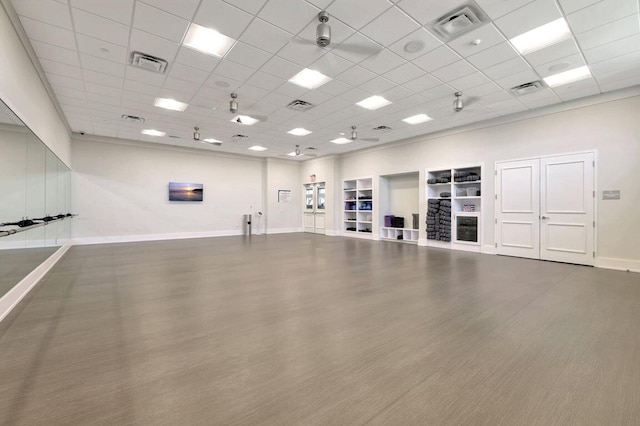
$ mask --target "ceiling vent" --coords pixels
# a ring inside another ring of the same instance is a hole
[[[375,131],[386,132],[392,130],[389,126],[384,125],[380,125],[380,126],[375,127],[371,130]]]
[[[145,122],[145,119],[141,117],[130,115],[126,115],[126,114],[121,116],[124,121],[136,123],[140,123],[140,124]]]
[[[131,57],[131,63],[132,65],[145,70],[163,74],[167,67],[167,61],[156,57],[139,52],[132,52]]]
[[[248,136],[247,135],[239,134],[235,134],[230,138],[233,140],[242,140],[248,138]]]
[[[444,15],[437,19],[431,24],[431,28],[436,35],[442,40],[446,42],[453,40],[461,35],[479,27],[488,21],[488,17],[473,1],[467,2],[456,9]]]
[[[287,105],[287,108],[298,111],[302,111],[303,112],[308,110],[314,107],[314,105],[308,102],[301,100],[294,100]]]
[[[510,91],[516,95],[520,96],[524,95],[541,90],[545,88],[544,84],[540,81],[533,81],[516,86],[511,88]]]

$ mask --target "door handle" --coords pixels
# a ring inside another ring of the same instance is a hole
[[[546,219],[550,219],[550,217],[546,216],[541,216],[541,219],[544,219],[542,220]]]

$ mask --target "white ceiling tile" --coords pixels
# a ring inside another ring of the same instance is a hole
[[[384,74],[384,77],[388,79],[397,84],[403,84],[408,81],[412,80],[420,76],[425,75],[425,71],[410,63],[408,61],[402,65]]]
[[[83,73],[84,81],[108,86],[117,88],[121,88],[123,85],[123,78],[118,76],[110,75],[99,72],[92,71],[84,68]]]
[[[86,99],[86,94],[84,90],[82,90],[66,87],[58,86],[53,84],[51,85],[56,96],[63,96],[71,98],[82,99]]]
[[[150,96],[157,97],[161,89],[160,87],[139,82],[132,80],[127,79],[124,83],[124,88],[125,92],[136,93],[142,94]]]
[[[512,38],[562,17],[562,15],[554,0],[536,0],[494,21],[495,25],[509,38]]]
[[[243,82],[252,75],[256,71],[253,69],[235,62],[232,62],[228,60],[222,60],[220,64],[216,68],[214,72],[214,76],[218,75],[232,79],[236,81]]]
[[[639,73],[637,71],[640,67],[640,51],[636,51],[597,63],[590,65],[591,72],[598,78],[616,76],[620,78],[627,78],[629,73]]]
[[[640,85],[640,75],[636,75],[631,77],[623,79],[615,78],[610,80],[602,81],[598,80],[599,87],[603,93],[606,92],[617,90],[633,86]]]
[[[595,81],[591,78],[589,78],[566,85],[560,86],[553,89],[557,96],[565,102],[574,99],[598,94],[601,93]]]
[[[478,4],[488,16],[492,19],[496,19],[528,4],[535,0],[507,0],[509,1],[501,0],[475,0]]]
[[[65,64],[79,67],[80,65],[77,52],[74,50],[67,49],[34,40],[31,40],[31,44],[38,58],[53,60]]]
[[[382,46],[359,33],[356,33],[348,38],[344,43],[334,46],[333,47],[332,52],[352,62],[357,63],[373,55],[377,54],[383,50]]]
[[[93,83],[85,83],[86,93],[92,93],[109,96],[114,97],[121,97],[123,92],[121,89],[113,88],[114,87],[105,86]]]
[[[442,45],[442,42],[429,32],[422,28],[420,28],[392,44],[388,49],[408,60],[411,60],[437,48]],[[417,42],[422,44],[423,48],[414,52],[405,50],[405,46],[410,42]]]
[[[129,40],[129,27],[120,23],[74,8],[73,13],[74,26],[77,33],[86,35],[103,40],[107,41],[111,43],[126,47]]]
[[[186,102],[197,93],[200,88],[200,85],[187,81],[171,77],[167,77],[164,85],[160,93],[162,97],[166,97],[164,94],[170,93],[175,95],[174,99],[178,100],[182,102]]]
[[[79,90],[84,90],[84,83],[82,79],[73,78],[66,76],[51,74],[47,74],[47,79],[52,86],[54,85],[58,87],[64,87],[71,88]]]
[[[482,74],[475,72],[466,76],[448,81],[451,86],[460,91],[462,91],[479,86],[486,84],[490,82],[490,80]]]
[[[434,71],[431,74],[437,78],[445,82],[449,82],[460,78],[476,72],[476,69],[472,66],[465,60],[461,60]]]
[[[450,101],[452,104],[453,100],[453,96],[456,90],[450,86],[446,84],[442,84],[437,86],[430,88],[420,93],[424,97],[429,100],[432,100],[444,97],[445,96],[451,96]]]
[[[358,86],[361,89],[369,92],[373,94],[378,94],[390,89],[396,86],[396,83],[387,79],[383,77],[377,77],[364,83]]]
[[[312,21],[317,21],[317,15],[320,10],[312,5],[305,2],[292,2],[288,0],[269,0],[257,16],[293,34],[297,34]]]
[[[292,77],[302,69],[301,66],[290,61],[284,59],[277,56],[273,56],[266,64],[262,66],[261,71],[281,78],[288,79]]]
[[[333,97],[326,93],[315,90],[311,90],[303,95],[303,100],[311,103],[314,105],[318,105],[331,99]],[[313,109],[308,111],[312,113]]]
[[[586,65],[582,55],[577,53],[572,55],[552,61],[546,64],[540,65],[533,69],[543,78],[557,73],[580,67]],[[561,66],[563,68],[557,68]],[[552,67],[556,67],[555,69]]]
[[[460,56],[447,46],[444,45],[412,60],[412,63],[429,72],[436,70],[457,61],[461,59]]]
[[[401,86],[394,86],[396,87],[386,90],[380,95],[393,102],[398,102],[410,96],[414,95],[413,91],[406,89]]]
[[[404,87],[417,93],[422,92],[430,88],[435,87],[442,84],[443,82],[430,75],[425,74],[415,79],[410,81],[403,84],[403,88]]]
[[[46,73],[59,75],[77,79],[82,79],[82,73],[80,68],[74,66],[68,65],[58,62],[52,61],[45,59],[40,59],[40,63],[43,69]]]
[[[126,78],[131,80],[153,85],[162,86],[166,77],[164,74],[155,73],[150,71],[145,70],[131,66],[126,66]]]
[[[266,0],[223,0],[226,2],[245,11],[255,15],[263,6],[266,2]]]
[[[220,63],[221,59],[184,46],[179,49],[178,55],[176,58],[176,62],[207,72],[212,72],[216,66]]]
[[[506,40],[502,34],[492,24],[488,24],[469,32],[447,43],[449,47],[450,47],[463,57],[467,57],[480,52],[491,47],[505,42]],[[480,39],[480,43],[476,45],[473,42]]]
[[[20,19],[26,33],[31,40],[35,40],[56,46],[71,50],[75,50],[76,46],[73,32],[62,28],[28,18],[24,17]]]
[[[115,21],[125,25],[130,25],[132,17],[134,1],[132,0],[111,0],[107,1],[101,0],[72,0],[71,3],[72,7],[92,13],[92,14],[101,16],[107,19]]]
[[[111,106],[120,106],[121,101],[120,97],[112,97],[99,94],[91,93],[86,93],[87,100],[97,104],[103,104]]]
[[[469,96],[476,97],[480,97],[501,91],[502,89],[497,85],[493,82],[489,82],[469,89],[465,89],[465,94]]]
[[[274,90],[280,86],[283,82],[281,78],[277,78],[271,75],[264,72],[258,71],[248,79],[247,79],[246,83],[256,86],[265,90],[270,91]]]
[[[485,69],[511,59],[518,58],[518,54],[508,42],[505,42],[468,57],[467,59],[471,64],[480,69]]]
[[[531,110],[538,108],[542,108],[543,107],[560,103],[563,101],[554,94],[553,97],[549,97],[541,99],[535,99],[531,100],[524,97],[519,98],[520,102],[524,105]]]
[[[309,90],[306,89],[288,82],[286,82],[280,86],[276,90],[276,92],[289,97],[293,100],[301,96]]]
[[[571,38],[532,53],[525,56],[525,58],[532,66],[536,66],[548,63],[555,60],[575,54],[579,51],[574,39]]]
[[[339,95],[340,98],[352,103],[356,103],[361,101],[371,96],[372,95],[368,92],[358,88],[353,88]]]
[[[580,10],[567,16],[567,19],[574,34],[579,34],[614,21],[621,19],[630,15],[638,13],[638,0],[604,0],[588,7]]]
[[[225,58],[231,61],[253,68],[257,70],[262,66],[270,59],[271,55],[264,51],[241,42],[238,42],[226,56]]]
[[[376,77],[376,74],[365,69],[359,66],[355,66],[337,76],[336,79],[342,82],[352,86],[357,86]]]
[[[88,108],[88,104],[86,100],[62,96],[57,94],[56,98],[57,98],[59,104],[64,108],[69,105],[70,106],[75,106],[83,108]]]
[[[192,19],[201,0],[182,0],[178,1],[172,0],[142,0],[146,3],[164,11],[188,20]]]
[[[168,40],[142,31],[136,29],[132,29],[131,34],[131,42],[129,47],[131,51],[136,51],[155,56],[163,59],[170,63],[175,59],[180,44]]]
[[[330,18],[329,22],[331,29],[331,44],[326,48],[330,49],[334,48],[356,33],[355,29],[347,25],[339,20]],[[297,34],[297,37],[304,40],[311,45],[316,45],[316,32],[319,21],[316,19],[311,22]]]
[[[293,35],[261,19],[257,18],[254,19],[240,38],[241,41],[258,48],[271,53],[274,53],[278,51],[288,43],[293,37]]]
[[[245,83],[237,91],[240,98],[262,99],[271,91]]]
[[[568,14],[572,13],[596,3],[603,0],[559,0],[560,5],[564,13]]]
[[[247,27],[253,16],[220,0],[203,0],[197,12],[193,22],[202,26],[214,29],[219,32],[232,38],[237,39]]]
[[[603,46],[599,46],[591,49],[583,51],[586,58],[590,63],[595,63],[603,61],[635,51],[640,50],[640,34],[636,34],[636,35],[615,41]]]
[[[168,75],[175,78],[191,82],[196,84],[201,85],[209,78],[210,73],[178,63],[174,63],[171,67],[171,69]]]
[[[576,36],[578,43],[583,50],[590,49],[599,46],[640,33],[640,21],[635,14],[624,18],[604,25],[582,33]]]
[[[360,66],[379,75],[383,74],[397,67],[407,63],[407,61],[389,50],[385,49],[383,51],[364,60],[359,63]]]
[[[515,58],[494,66],[487,68],[483,71],[489,78],[495,80],[524,71],[528,70],[530,69],[529,65],[520,57]]]
[[[363,2],[355,7],[351,2],[339,1],[334,2],[327,8],[327,12],[333,17],[338,19],[355,29],[359,29],[366,25],[376,18],[393,5],[386,0],[369,0]],[[329,25],[333,22],[329,20]]]
[[[25,17],[44,22],[55,22],[56,26],[69,30],[72,30],[71,19],[68,6],[57,2],[44,2],[41,0],[15,0],[12,3],[16,11],[21,17]]]
[[[317,90],[327,93],[331,95],[336,96],[352,88],[352,85],[346,83],[335,79],[323,85],[319,88]]]
[[[521,85],[527,83],[539,80],[539,75],[533,70],[528,69],[515,73],[511,74],[499,79],[494,80],[497,84],[506,90],[512,89],[510,88]]]
[[[403,0],[398,2],[397,1],[397,6],[403,10],[422,25],[435,20],[450,11],[455,9],[462,1],[436,1],[414,0]]]
[[[76,38],[79,51],[94,56],[99,57],[103,59],[121,63],[126,63],[128,59],[128,53],[125,47],[111,43],[81,34],[77,34]]]
[[[352,67],[355,65],[351,62],[338,56],[333,53],[329,52],[324,55],[310,65],[309,68],[320,72],[332,78]]]
[[[113,62],[82,53],[81,52],[80,58],[83,69],[94,71],[119,77],[124,77],[125,73],[125,65],[120,63]]]
[[[364,27],[359,31],[376,42],[386,46],[391,44],[397,41],[416,30],[420,27],[414,20],[409,17],[405,13],[394,7],[389,9],[380,16]]]
[[[301,39],[294,39],[283,48],[277,55],[285,59],[305,67],[312,63],[326,53],[327,50],[315,46],[311,46],[305,41]]]
[[[189,25],[189,21],[159,9],[138,1],[136,5],[133,23],[134,28],[150,33],[175,42],[181,42]]]

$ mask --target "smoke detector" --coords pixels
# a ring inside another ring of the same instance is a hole
[[[149,71],[164,74],[167,67],[167,61],[163,59],[139,52],[132,52],[131,57],[131,65]]]
[[[461,35],[479,27],[488,21],[488,17],[473,1],[469,1],[452,11],[444,15],[437,19],[432,23],[431,28],[436,35],[442,40],[446,42],[453,40]]]
[[[516,86],[511,88],[510,91],[516,95],[520,96],[524,95],[544,89],[544,84],[540,81],[533,81]]]
[[[308,110],[314,107],[314,105],[308,102],[301,100],[297,99],[289,103],[286,107],[290,109],[303,112]]]

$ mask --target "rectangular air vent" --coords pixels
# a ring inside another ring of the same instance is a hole
[[[461,35],[479,27],[489,20],[486,14],[473,1],[469,1],[450,12],[437,19],[431,24],[430,29],[442,40],[446,42],[453,40]]]
[[[306,111],[314,107],[314,105],[308,102],[301,100],[294,100],[287,105],[287,108],[292,109],[298,111]]]
[[[126,114],[121,116],[124,121],[132,122],[137,123],[144,123],[145,121],[146,120],[142,117],[135,116],[131,115],[126,115]]]
[[[392,130],[389,126],[384,125],[380,125],[380,126],[375,127],[371,130],[376,131],[384,132]]]
[[[230,138],[233,140],[242,140],[248,138],[248,136],[246,135],[239,134],[235,134]]]
[[[162,74],[164,73],[167,67],[167,61],[156,57],[139,52],[132,52],[131,59],[131,63],[132,65],[145,70]]]
[[[533,81],[516,86],[511,88],[510,91],[516,95],[520,96],[524,95],[541,90],[546,86],[540,81]]]

